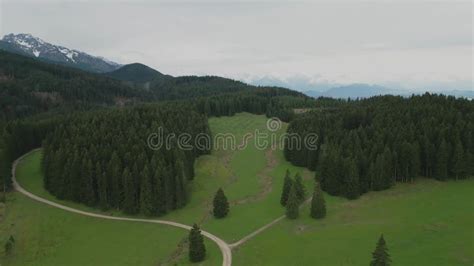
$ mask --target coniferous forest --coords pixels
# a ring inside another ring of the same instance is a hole
[[[474,77],[472,73],[472,3],[439,1],[369,1],[361,4],[356,1],[306,1],[296,4],[291,1],[231,1],[174,1],[164,4],[159,1],[35,1],[6,1],[1,13],[0,58],[0,266],[55,265],[67,266],[192,265],[252,266],[257,265],[363,265],[380,266],[401,265],[474,266],[473,216],[474,170]]]
[[[303,136],[310,132],[318,133],[318,150],[309,150],[302,145],[302,149],[291,149],[286,142],[285,158],[296,165],[307,167],[318,172],[317,177],[321,183],[322,189],[333,195],[340,195],[352,199],[368,191],[388,189],[396,182],[411,182],[419,175],[440,180],[464,178],[474,174],[473,164],[474,160],[474,106],[472,101],[443,96],[427,94],[408,98],[391,96],[375,97],[364,100],[352,101],[326,112],[315,111],[302,115],[291,122],[288,128],[288,133],[297,133]]]
[[[182,151],[175,149],[161,153],[148,149],[144,142],[148,134],[163,126],[174,133],[189,132],[196,134],[208,132],[207,117],[231,116],[240,112],[263,114],[289,122],[288,133],[297,133],[304,137],[308,133],[316,133],[318,137],[318,150],[289,149],[287,142],[284,152],[286,159],[296,165],[316,170],[322,189],[331,194],[354,199],[367,191],[388,189],[397,181],[408,182],[421,175],[441,180],[463,178],[474,173],[472,165],[474,150],[474,106],[469,100],[430,94],[408,97],[385,96],[359,100],[312,99],[292,90],[274,87],[255,87],[239,82],[217,77],[170,77],[161,74],[151,81],[147,89],[140,83],[120,81],[99,75],[37,61],[1,51],[1,72],[3,89],[1,122],[3,142],[0,147],[2,181],[7,189],[10,185],[10,165],[13,160],[30,149],[42,146],[44,151],[43,169],[46,177],[45,186],[53,195],[106,209],[121,209],[128,213],[141,213],[149,215],[160,215],[185,205],[187,196],[186,182],[192,179],[194,158],[210,150]],[[162,101],[159,105],[142,105],[150,101]],[[298,114],[293,110],[299,108],[309,111]]]
[[[164,144],[159,150],[150,149],[146,142],[150,133],[159,133],[159,127],[164,128],[164,136],[171,134],[189,133],[191,138],[188,144],[192,145],[197,134],[210,134],[206,117],[184,106],[166,105],[148,106],[109,111],[100,111],[79,115],[74,115],[47,135],[43,143],[44,152],[42,165],[45,176],[44,183],[45,188],[58,198],[71,200],[93,206],[97,206],[104,210],[111,209],[120,209],[129,214],[142,213],[149,216],[162,214],[185,205],[188,199],[187,182],[193,178],[194,174],[193,164],[196,157],[209,152],[209,149],[198,149],[194,146],[189,151],[178,148],[175,138],[171,139],[171,149],[166,148]]]
[[[142,84],[110,78],[109,76],[90,73],[60,65],[50,64],[0,50],[0,140],[0,184],[7,190],[11,185],[11,163],[19,156],[33,148],[40,147],[43,139],[47,133],[70,118],[66,114],[75,113],[79,116],[90,111],[113,108],[118,109],[128,106],[139,106],[151,102],[174,102],[208,116],[229,116],[239,112],[247,112],[272,116],[279,116],[282,120],[289,121],[292,106],[305,107],[314,105],[314,100],[300,93],[288,89],[273,87],[256,87],[240,82],[218,77],[174,77],[158,74],[146,87]]]

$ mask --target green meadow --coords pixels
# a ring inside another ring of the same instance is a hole
[[[395,188],[380,192],[371,192],[354,201],[328,202],[328,216],[322,220],[309,219],[309,208],[304,208],[298,220],[292,221],[286,219],[265,231],[239,248],[234,254],[236,265],[368,265],[378,237],[383,233],[394,265],[472,265],[474,261],[474,204],[472,198],[474,194],[474,180],[468,180],[441,182],[425,179],[421,179],[412,184],[397,184]]]
[[[233,265],[367,265],[380,233],[384,233],[394,265],[472,265],[474,261],[474,215],[473,211],[474,179],[443,182],[420,179],[410,184],[398,184],[390,190],[379,192],[371,192],[354,201],[325,195],[329,215],[323,220],[309,219],[309,206],[303,206],[298,220],[285,219],[233,250]],[[168,226],[127,222],[102,220],[70,213],[35,202],[16,192],[11,192],[7,198],[7,205],[2,208],[3,214],[0,234],[4,242],[9,235],[14,235],[17,243],[12,256],[4,260],[1,265],[128,265],[187,264],[186,245],[182,245],[188,233],[184,230]],[[308,196],[312,193],[314,173],[292,165],[285,161],[282,150],[270,148],[258,149],[254,144],[256,138],[249,138],[245,150],[224,149],[221,145],[210,154],[198,158],[195,167],[196,176],[189,186],[191,193],[190,201],[185,207],[159,218],[188,224],[199,223],[203,229],[215,234],[229,243],[233,243],[284,214],[285,210],[279,203],[283,179],[287,168],[293,175],[298,172],[303,176]],[[211,118],[209,122],[213,135],[228,133],[236,135],[236,145],[242,144],[244,135],[258,130],[263,133],[280,135],[286,131],[286,123],[275,133],[266,128],[267,117],[241,113],[231,117]],[[65,205],[89,211],[101,212],[82,205],[58,200],[43,189],[40,167],[41,151],[28,155],[18,166],[17,177],[20,184],[30,192]],[[219,220],[214,219],[211,213],[212,197],[221,186],[231,203],[229,216]],[[203,265],[220,265],[222,259],[218,247],[210,241],[206,241],[208,256]],[[124,215],[119,212],[109,211],[105,214]]]
[[[187,249],[179,247],[183,240],[187,238],[188,232],[182,229],[164,225],[122,221],[112,221],[83,216],[65,211],[36,202],[17,192],[13,192],[8,194],[6,206],[2,206],[2,220],[0,224],[1,243],[5,243],[6,239],[12,234],[16,240],[12,255],[4,257],[3,245],[0,253],[1,265],[61,266],[66,265],[145,265],[172,264],[179,262],[180,265],[187,264],[187,256],[177,256]],[[42,188],[42,177],[40,169],[41,152],[35,152],[26,157],[18,166],[17,171],[18,180],[24,188],[44,198],[55,199]],[[206,239],[207,259],[202,265],[217,265],[221,263],[222,258],[219,248],[213,242]],[[68,202],[54,200],[65,205],[90,211],[89,208]]]

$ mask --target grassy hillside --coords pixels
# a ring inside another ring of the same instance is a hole
[[[308,206],[304,207],[300,219],[293,221],[284,219],[266,231],[233,250],[233,265],[367,265],[379,234],[384,233],[395,265],[472,265],[474,261],[473,227],[474,221],[472,197],[474,190],[474,180],[442,182],[421,179],[412,184],[397,184],[394,188],[380,192],[371,192],[354,201],[325,195],[329,214],[322,222],[309,219]],[[100,221],[75,215],[34,203],[15,192],[9,198],[6,220],[1,226],[3,239],[12,233],[19,236],[19,243],[29,243],[24,247],[17,246],[11,265],[29,265],[18,254],[26,254],[30,260],[39,258],[40,265],[54,265],[48,255],[55,254],[60,258],[57,262],[67,262],[67,256],[84,256],[92,261],[89,265],[102,265],[109,260],[117,265],[137,264],[144,265],[154,265],[157,261],[182,264],[187,264],[187,250],[176,247],[187,233],[171,227],[138,225],[116,222]],[[258,149],[254,146],[255,138],[250,138],[245,150],[215,149],[212,154],[199,157],[196,163],[196,176],[190,187],[192,191],[190,202],[183,208],[161,218],[189,224],[199,222],[204,228],[231,244],[285,213],[279,202],[283,178],[286,170],[303,175],[308,195],[312,188],[314,173],[285,162],[282,150]],[[235,135],[237,144],[242,144],[244,135],[257,129],[264,133],[271,133],[266,127],[266,117],[242,113],[231,117],[211,118],[209,122],[212,134],[231,133]],[[26,189],[46,198],[53,199],[42,187],[42,178],[39,168],[39,152],[27,157],[19,169],[19,181]],[[219,187],[223,188],[232,205],[229,216],[221,220],[215,220],[210,212],[213,195]],[[212,242],[207,242],[209,256],[204,265],[219,265],[222,259],[218,249]],[[85,233],[97,243],[90,244],[96,249],[103,248],[105,253],[95,253],[83,244],[88,238],[80,236]],[[49,238],[43,233],[53,227],[53,245],[43,245]],[[82,205],[68,202],[61,203],[81,209],[92,210]],[[33,233],[21,236],[25,228],[37,228]],[[282,128],[275,132],[279,135],[286,131],[286,124],[282,124]],[[128,257],[140,256],[141,261],[129,261]],[[143,242],[135,235],[146,234]],[[135,249],[126,250],[125,245],[132,245]],[[124,214],[109,211],[108,214],[119,215]],[[109,250],[109,238],[112,246],[113,251]],[[115,246],[115,242],[123,244],[119,247]],[[95,226],[104,223],[108,225]]]
[[[187,237],[187,231],[169,226],[129,222],[102,220],[70,213],[35,202],[17,192],[8,194],[7,207],[3,211],[4,215],[0,224],[0,239],[2,246],[0,253],[0,265],[33,265],[37,266],[82,265],[154,265],[171,261],[179,243]],[[18,179],[25,188],[43,197],[52,198],[47,192],[42,189],[42,177],[40,171],[40,152],[36,152],[25,158],[18,168]],[[222,259],[218,248],[213,242],[205,240],[209,255],[204,265],[218,265]],[[15,237],[16,243],[12,255],[7,258],[4,257],[3,244],[11,234]],[[186,264],[187,260],[183,259],[182,264]]]
[[[474,179],[469,180],[442,182],[426,179],[421,179],[412,184],[398,184],[390,190],[379,192],[371,192],[354,201],[329,202],[328,215],[322,222],[309,218],[309,208],[305,208],[300,219],[293,221],[285,220],[240,247],[234,255],[236,265],[368,265],[378,237],[383,232],[394,265],[474,265],[474,241],[473,228],[474,220],[472,196],[474,192]]]

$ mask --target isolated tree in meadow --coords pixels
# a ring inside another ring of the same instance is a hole
[[[5,244],[4,249],[5,247],[5,253],[6,255],[10,255],[13,249],[15,242],[15,240],[13,236],[11,235]]]
[[[229,204],[224,192],[220,187],[218,191],[217,191],[213,200],[213,213],[215,218],[222,218],[226,217],[229,211]]]
[[[301,175],[298,172],[295,176],[295,178],[294,185],[297,197],[299,203],[302,203],[304,200],[306,196],[306,192],[303,184]]]
[[[314,189],[313,195],[311,203],[311,212],[310,214],[312,218],[319,219],[325,217],[326,213],[326,209],[324,197],[321,189],[319,183],[316,183]]]
[[[297,185],[293,184],[290,189],[288,200],[286,206],[286,217],[290,219],[294,219],[298,218],[299,214],[299,206],[300,202],[297,195],[296,190],[296,186]]]
[[[284,182],[281,195],[280,202],[281,205],[284,206],[286,205],[291,187],[293,184],[293,180],[291,179],[289,170],[287,170],[284,178]]]
[[[372,258],[373,258],[370,264],[370,266],[389,266],[391,262],[390,256],[388,253],[388,248],[382,234],[379,239],[375,250],[372,254]]]
[[[200,262],[204,260],[206,253],[206,249],[204,244],[204,240],[199,227],[195,223],[190,231],[188,241],[189,239],[189,258],[191,262]]]

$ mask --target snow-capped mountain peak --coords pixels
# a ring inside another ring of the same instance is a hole
[[[76,50],[57,45],[52,44],[30,34],[21,33],[19,34],[9,34],[4,36],[0,43],[0,48],[11,52],[18,53],[36,58],[43,59],[79,68],[93,72],[110,72],[120,67],[121,65],[101,57],[89,55],[89,54]]]

